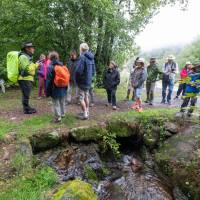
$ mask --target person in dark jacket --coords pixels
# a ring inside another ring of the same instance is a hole
[[[117,87],[120,83],[120,74],[118,70],[117,71],[117,66],[115,62],[113,61],[111,61],[108,68],[105,70],[103,78],[103,84],[106,90],[107,94],[108,103],[107,106],[112,105],[114,111],[115,110],[117,109],[116,102],[116,93]]]
[[[82,43],[80,46],[80,57],[78,63],[78,65],[76,71],[76,75],[75,80],[76,78],[76,83],[79,89],[79,99],[83,113],[81,113],[79,117],[84,120],[89,118],[89,91],[92,85],[92,80],[95,73],[95,66],[94,57],[93,53],[89,51],[89,47],[87,43]]]
[[[73,50],[70,54],[70,58],[68,62],[67,63],[67,67],[70,73],[70,83],[68,87],[67,96],[66,101],[67,99],[67,103],[71,103],[72,99],[72,94],[75,89],[75,94],[77,99],[78,93],[78,89],[77,87],[75,78],[76,74],[76,70],[78,65],[78,61],[77,54],[76,50]]]
[[[57,123],[61,122],[61,119],[65,117],[65,100],[67,93],[67,87],[56,87],[54,83],[55,73],[54,68],[56,65],[63,66],[63,63],[59,61],[59,55],[57,52],[53,51],[54,52],[50,52],[49,57],[51,61],[51,63],[48,68],[47,78],[46,83],[46,93],[48,98],[50,96],[52,99],[55,118],[54,122]]]

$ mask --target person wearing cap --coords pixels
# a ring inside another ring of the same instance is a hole
[[[31,114],[36,113],[36,109],[30,107],[29,102],[31,92],[34,80],[34,77],[37,69],[39,65],[38,63],[34,64],[33,61],[33,55],[35,51],[35,46],[31,43],[33,42],[27,42],[23,44],[22,49],[19,55],[19,73],[18,82],[22,92],[22,102],[24,114]]]
[[[190,117],[193,112],[197,102],[197,98],[200,93],[200,63],[199,63],[195,65],[194,65],[188,73],[188,79],[186,81],[186,91],[185,96],[182,103],[180,112],[184,113],[185,112],[187,107],[190,101],[190,108],[188,110],[187,115]]]
[[[147,98],[145,102],[145,103],[149,103],[149,105],[153,105],[154,96],[154,92],[157,79],[158,81],[158,76],[163,73],[159,70],[157,63],[156,65],[156,58],[154,57],[153,56],[150,60],[150,64],[147,68],[147,75],[146,88]]]
[[[181,93],[182,93],[182,98],[185,94],[186,86],[186,81],[188,74],[188,69],[191,64],[191,62],[186,62],[186,63],[185,67],[181,70],[180,77],[181,79],[179,81],[179,85],[176,96],[174,99],[178,99]]]
[[[78,87],[79,92],[78,93],[80,103],[82,111],[82,113],[80,113],[80,119],[84,120],[89,119],[89,91],[92,85],[92,80],[95,74],[95,64],[94,57],[93,53],[89,51],[89,47],[87,43],[82,43],[80,46],[80,56],[77,67],[75,75],[75,80]]]
[[[127,95],[125,101],[129,101],[129,97],[131,93],[132,90],[132,100],[133,102],[135,98],[134,91],[134,90],[131,83],[131,79],[132,73],[133,73],[135,69],[137,64],[137,60],[140,58],[138,56],[134,62],[133,66],[130,72],[129,78],[128,85]]]
[[[135,92],[134,91],[135,95],[136,101],[131,107],[133,109],[139,112],[141,112],[143,111],[142,106],[141,96],[142,94],[142,89],[147,78],[147,71],[145,67],[145,59],[143,58],[139,58],[137,61],[137,66],[134,71],[131,78],[131,82]]]
[[[163,65],[163,69],[162,86],[162,99],[161,103],[166,103],[166,95],[167,97],[167,102],[170,106],[171,104],[171,99],[173,91],[175,79],[178,72],[178,64],[174,61],[175,59],[176,58],[172,55],[171,54],[168,58],[167,62]],[[167,92],[167,87],[168,89],[168,95]]]
[[[108,104],[105,105],[107,106],[111,105],[114,111],[115,110],[117,109],[116,99],[116,95],[117,87],[120,83],[120,74],[117,68],[117,64],[114,61],[110,61],[108,68],[104,71],[103,79],[103,83],[105,90],[106,88]]]

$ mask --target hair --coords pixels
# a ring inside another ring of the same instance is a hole
[[[80,49],[84,52],[89,50],[89,47],[87,43],[83,43],[81,44],[80,45]]]
[[[75,49],[70,52],[70,56],[75,55],[77,55],[77,51]]]
[[[51,61],[55,60],[59,60],[59,54],[55,51],[51,51],[53,52],[49,52],[49,58]]]

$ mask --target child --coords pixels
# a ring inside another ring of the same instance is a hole
[[[185,97],[181,106],[181,108],[180,112],[182,112],[184,113],[190,101],[190,107],[187,114],[190,117],[194,110],[194,108],[197,102],[197,97],[200,93],[200,63],[192,67],[192,68],[188,73],[188,80],[186,80],[187,85],[186,88],[186,93]]]
[[[107,92],[107,96],[108,102],[107,106],[111,104],[114,111],[115,110],[117,109],[116,102],[116,94],[117,86],[119,85],[120,81],[120,75],[118,69],[117,71],[117,66],[115,62],[113,61],[111,61],[108,67],[109,68],[105,70],[103,80],[103,84]]]
[[[55,117],[54,122],[57,123],[61,122],[61,118],[64,118],[65,116],[65,100],[67,93],[67,84],[64,86],[58,86],[55,81],[57,78],[57,76],[55,68],[61,67],[69,74],[68,70],[64,65],[63,67],[63,63],[59,61],[59,55],[57,52],[53,51],[54,52],[50,52],[49,57],[51,63],[48,68],[48,72],[47,76],[46,85],[47,97],[50,96],[52,97],[53,107],[55,115]],[[65,76],[66,78],[66,75]]]
[[[186,64],[184,68],[182,69],[180,74],[181,80],[179,82],[179,87],[175,98],[173,99],[178,99],[181,93],[182,93],[182,96],[185,96],[186,85],[186,81],[188,74],[188,68],[191,64],[190,62],[186,62]]]
[[[147,72],[144,65],[145,61],[144,58],[139,58],[137,62],[137,66],[134,71],[131,78],[131,82],[135,92],[136,101],[132,106],[131,108],[137,110],[135,111],[141,112],[143,111],[142,106],[141,98],[142,90],[144,83],[147,77]]]
[[[46,95],[45,83],[46,81],[46,71],[47,73],[46,66],[46,56],[43,54],[40,55],[40,60],[37,62],[39,63],[38,74],[39,87],[38,94],[38,99],[41,99],[42,98],[42,94],[44,94],[45,97]]]

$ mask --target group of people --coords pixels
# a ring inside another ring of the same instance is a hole
[[[92,84],[95,74],[95,65],[93,52],[89,51],[89,47],[87,43],[82,43],[80,46],[80,54],[79,59],[75,50],[71,52],[70,59],[66,66],[60,61],[59,54],[55,51],[50,52],[47,57],[42,54],[37,62],[33,64],[33,55],[35,51],[35,46],[31,42],[23,43],[23,46],[19,55],[19,69],[20,73],[18,78],[18,82],[22,92],[22,102],[24,114],[33,114],[37,112],[36,109],[31,107],[29,103],[30,94],[32,89],[35,74],[37,72],[39,84],[38,99],[41,99],[43,95],[47,97],[51,97],[52,99],[53,106],[55,117],[54,122],[61,122],[61,120],[65,115],[65,105],[66,99],[69,104],[71,102],[72,98],[71,99],[72,91],[75,89],[77,97],[81,106],[82,110],[79,117],[82,119],[89,119],[89,108],[90,104],[89,99],[89,93],[93,100],[93,89]]]
[[[153,105],[155,89],[156,81],[162,80],[162,99],[161,103],[171,105],[174,86],[179,70],[178,64],[175,61],[175,57],[172,55],[170,55],[167,60],[164,64],[161,71],[158,65],[155,57],[150,58],[150,64],[145,68],[145,62],[144,58],[136,58],[135,62],[132,69],[130,73],[127,94],[126,100],[129,100],[130,95],[133,90],[132,98],[135,102],[131,108],[136,110],[139,112],[143,112],[141,101],[141,96],[145,81],[146,81],[146,94],[147,98],[145,102],[149,104],[149,105]],[[185,112],[186,108],[191,100],[191,105],[188,111],[188,116],[192,113],[197,101],[197,97],[200,93],[200,63],[192,65],[191,62],[186,62],[185,67],[181,70],[179,83],[179,87],[176,95],[174,99],[178,99],[182,92],[182,96],[183,102],[181,106],[181,112]],[[166,92],[168,88],[168,93]]]
[[[32,114],[37,112],[36,109],[31,107],[29,103],[30,94],[32,89],[34,78],[37,73],[39,83],[38,98],[39,100],[43,96],[52,98],[53,109],[55,117],[54,120],[56,123],[61,122],[62,118],[65,117],[65,105],[72,102],[72,94],[75,93],[75,99],[78,104],[80,104],[82,112],[79,114],[79,118],[85,120],[89,118],[89,107],[94,105],[94,96],[95,66],[94,54],[91,52],[87,43],[82,43],[80,46],[80,57],[74,49],[70,54],[70,59],[66,62],[66,66],[60,61],[59,54],[55,51],[50,52],[46,57],[43,53],[35,64],[33,61],[33,57],[35,50],[35,46],[30,41],[23,44],[20,54],[19,52],[19,72],[18,82],[22,92],[22,102],[24,114]],[[143,112],[142,103],[142,91],[146,82],[146,103],[153,105],[154,101],[155,85],[158,80],[162,80],[162,99],[161,103],[171,105],[174,85],[175,84],[179,66],[175,61],[175,57],[171,55],[168,57],[167,62],[163,65],[162,70],[158,66],[156,58],[152,57],[148,66],[145,65],[145,59],[140,57],[136,58],[132,69],[130,73],[129,81],[126,100],[128,101],[132,90],[132,99],[134,102],[131,108],[139,112]],[[191,114],[197,101],[197,96],[200,92],[200,64],[193,65],[189,62],[187,62],[185,67],[181,70],[178,90],[175,99],[179,98],[179,97],[182,92],[183,99],[183,103],[181,106],[181,112],[184,112],[191,99],[191,108],[188,112]],[[111,106],[113,110],[117,110],[117,105],[116,94],[117,88],[120,83],[120,75],[118,67],[114,61],[110,61],[109,65],[105,70],[103,76],[103,85],[106,90],[108,103],[105,106]]]

